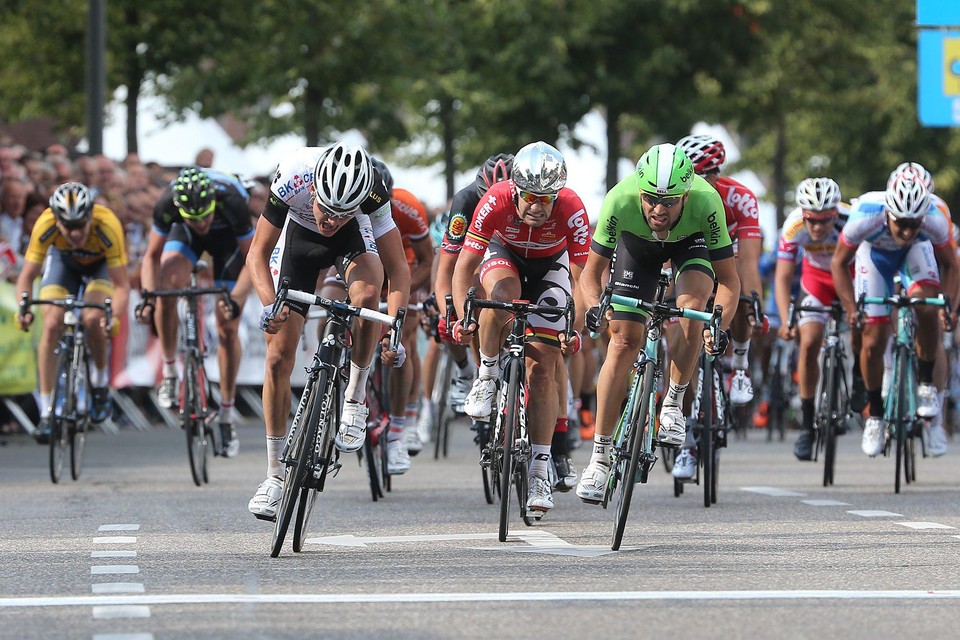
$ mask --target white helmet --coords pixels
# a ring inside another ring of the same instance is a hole
[[[887,184],[887,188],[889,189],[897,175],[905,171],[911,171],[916,173],[920,176],[930,194],[934,194],[934,183],[933,178],[929,171],[924,168],[921,164],[914,162],[904,162],[897,166],[895,170],[889,176]]]
[[[329,147],[322,153],[315,166],[314,173],[314,187],[318,201],[336,217],[344,217],[352,214],[369,196],[374,184],[374,170],[370,157],[362,147],[349,145],[342,142],[337,142]]]
[[[838,184],[830,178],[823,177],[817,178],[808,178],[801,181],[796,189],[796,204],[803,209],[813,211],[825,211],[837,207],[841,200],[841,194]]]
[[[930,207],[930,194],[921,176],[914,171],[905,171],[895,177],[886,190],[885,199],[887,211],[896,219],[922,219],[927,213]]]

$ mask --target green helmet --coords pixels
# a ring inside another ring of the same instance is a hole
[[[662,196],[674,196],[686,194],[692,186],[695,174],[693,165],[682,149],[669,143],[654,146],[641,156],[636,166],[638,186],[641,192]]]

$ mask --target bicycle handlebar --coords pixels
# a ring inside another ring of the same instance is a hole
[[[87,302],[83,300],[79,300],[72,296],[69,296],[63,299],[32,299],[27,292],[22,292],[19,308],[19,315],[22,317],[29,313],[29,307],[36,305],[43,305],[60,307],[67,311],[81,310],[87,308],[98,309],[104,312],[107,326],[112,325],[112,299],[108,298],[102,303]]]
[[[276,299],[270,312],[267,316],[267,321],[273,320],[288,300],[309,305],[321,306],[337,315],[348,317],[358,317],[388,325],[394,325],[396,319],[392,316],[370,309],[358,307],[338,301],[327,299],[312,293],[289,289],[289,278],[284,278],[278,287]],[[402,318],[402,314],[398,313],[398,317]]]
[[[829,306],[825,305],[797,305],[795,296],[791,296],[788,312],[789,321],[788,328],[792,329],[796,326],[797,320],[801,312],[809,312],[828,313],[838,324],[843,318],[843,308],[839,300],[834,300]]]
[[[476,287],[471,287],[468,291],[464,306],[464,326],[468,326],[476,322],[474,315],[474,308],[487,309],[506,311],[514,314],[529,315],[539,315],[547,319],[557,319],[564,317],[564,327],[563,334],[568,337],[572,335],[573,309],[573,299],[568,294],[566,304],[562,307],[535,304],[525,300],[514,300],[510,302],[504,302],[488,299],[476,299]]]

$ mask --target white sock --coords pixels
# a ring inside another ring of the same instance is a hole
[[[101,368],[94,366],[91,369],[91,386],[101,388],[109,386],[109,373],[108,375],[109,368]]]
[[[233,402],[222,401],[218,413],[218,419],[220,423],[232,423],[235,421],[234,406]]]
[[[479,379],[495,379],[500,376],[499,361],[499,354],[491,357],[480,352]]]
[[[176,358],[171,360],[164,360],[162,368],[162,375],[164,378],[177,377]]]
[[[40,393],[40,410],[41,418],[50,416],[51,411],[51,406],[50,408],[51,398],[51,394]]]
[[[387,439],[390,442],[402,440],[406,423],[406,416],[389,415],[390,424]]]
[[[689,384],[680,384],[676,383],[671,380],[663,401],[663,405],[680,406],[687,388]]]
[[[733,356],[731,364],[732,368],[736,370],[744,371],[749,368],[748,355],[751,341],[748,337],[747,341],[741,342],[734,340],[732,341],[733,349]]]
[[[548,478],[548,468],[551,458],[551,445],[545,445],[531,444],[532,454],[529,472],[530,476],[535,476],[543,478]]]
[[[278,437],[266,436],[267,446],[267,476],[276,476],[282,478],[284,475],[285,467],[279,459],[285,440],[285,436]]]
[[[365,402],[366,384],[370,370],[370,366],[364,367],[359,367],[355,364],[351,362],[350,369],[350,377],[345,392],[345,399],[359,403]]]
[[[610,449],[612,445],[612,436],[603,436],[595,433],[593,450],[589,464],[598,463],[608,466],[610,465]]]

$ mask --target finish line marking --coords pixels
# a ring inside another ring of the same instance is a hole
[[[960,599],[960,590],[771,590],[744,590],[740,591],[630,591],[608,592],[524,592],[339,594],[182,594],[127,596],[79,596],[0,598],[0,608],[84,606],[134,606],[174,604],[180,605],[215,604],[281,604],[410,603],[552,601],[705,601],[782,600],[897,600],[908,599],[919,600]]]

